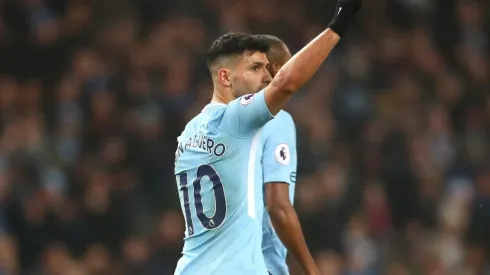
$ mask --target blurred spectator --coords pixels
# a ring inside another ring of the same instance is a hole
[[[173,173],[173,160],[177,136],[189,118],[197,114],[211,97],[211,87],[204,54],[211,40],[229,30],[273,34],[283,38],[294,52],[299,49],[327,25],[334,4],[318,1],[227,1],[149,1],[19,0],[0,3],[0,274],[86,275],[91,274],[172,274],[180,254],[184,229]],[[490,272],[490,174],[489,170],[490,90],[489,71],[490,4],[485,1],[449,0],[374,0],[368,2],[353,30],[307,87],[288,106],[297,124],[299,162],[297,206],[308,243],[323,274],[369,275],[374,274],[485,274]]]

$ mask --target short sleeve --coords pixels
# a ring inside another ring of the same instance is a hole
[[[282,112],[276,118],[264,127],[264,133],[263,166],[263,175],[264,183],[279,182],[284,182],[290,184],[295,184],[296,180],[297,159],[296,144],[296,131],[294,122],[289,114]]]
[[[248,137],[252,136],[261,128],[274,117],[270,112],[265,101],[265,89],[255,94],[245,95],[234,100],[228,104],[220,126],[221,130],[238,137]]]

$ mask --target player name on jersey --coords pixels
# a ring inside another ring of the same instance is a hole
[[[213,154],[218,157],[223,156],[226,151],[226,146],[222,143],[217,143],[212,139],[207,137],[207,136],[200,132],[200,133],[196,134],[192,137],[189,138],[185,144],[181,142],[179,144],[177,150],[175,154],[175,160],[177,160],[184,152],[190,148],[198,148],[206,151],[211,154]]]

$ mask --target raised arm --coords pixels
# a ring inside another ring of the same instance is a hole
[[[265,100],[268,108],[273,115],[277,114],[287,103],[293,94],[297,92],[303,85],[311,79],[321,65],[325,60],[347,30],[349,23],[353,20],[356,13],[361,7],[361,0],[337,0],[337,5],[334,18],[326,30],[321,33],[302,49],[291,58],[279,71],[270,84],[266,89]]]

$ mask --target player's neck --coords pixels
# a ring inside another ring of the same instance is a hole
[[[212,98],[211,103],[220,103],[227,104],[236,98],[231,94],[231,92],[224,91],[216,89],[214,89]]]

